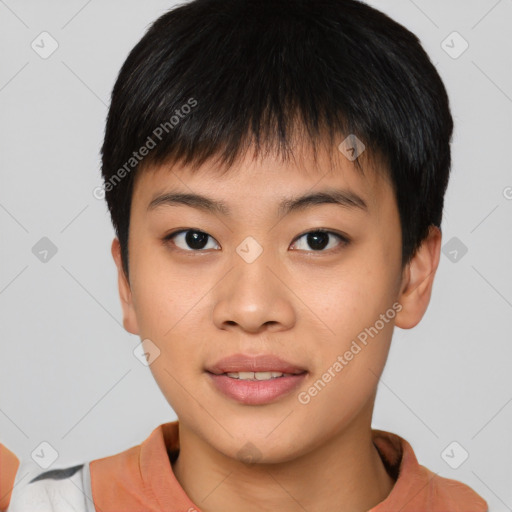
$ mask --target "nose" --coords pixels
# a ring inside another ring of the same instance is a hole
[[[278,264],[275,259],[268,258],[265,250],[256,260],[249,263],[245,261],[237,255],[233,258],[234,268],[226,275],[215,289],[215,303],[213,311],[213,320],[217,328],[225,330],[239,329],[252,333],[257,333],[267,330],[274,332],[290,329],[296,321],[296,312],[293,300],[295,296],[289,283],[290,277],[282,265]]]

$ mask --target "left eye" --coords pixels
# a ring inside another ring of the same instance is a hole
[[[302,235],[296,239],[297,241],[293,245],[298,247],[299,250],[311,250],[316,252],[320,251],[324,251],[324,249],[330,249],[337,244],[329,242],[329,237],[336,237],[340,241],[342,246],[348,244],[349,240],[341,235],[325,230],[318,230],[314,231],[311,231]],[[311,249],[304,248],[305,244],[310,245]],[[303,238],[306,243],[299,243]]]

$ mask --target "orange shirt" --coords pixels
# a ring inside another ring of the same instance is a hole
[[[2,512],[6,510],[10,500],[11,491],[13,486],[15,476],[19,466],[19,461],[15,454],[8,450],[4,445],[0,443],[0,511]]]
[[[117,454],[94,460],[89,463],[92,496],[96,509],[105,512],[200,512],[200,508],[191,501],[175,477],[169,457],[177,454],[179,449],[178,420],[157,426],[143,443]],[[396,480],[394,487],[386,499],[368,512],[488,512],[487,503],[468,486],[460,482],[438,476],[423,466],[419,465],[412,448],[408,442],[397,435],[379,430],[372,430],[374,442],[388,471]],[[0,444],[0,511],[7,511],[9,496],[19,464],[15,455]]]

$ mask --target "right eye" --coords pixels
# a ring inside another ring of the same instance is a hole
[[[188,252],[198,252],[203,250],[215,248],[216,247],[208,247],[208,238],[216,242],[215,239],[206,233],[195,229],[190,229],[186,230],[182,230],[176,231],[165,236],[162,240],[166,243],[170,242],[178,247],[178,248]]]

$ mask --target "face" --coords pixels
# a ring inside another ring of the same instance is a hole
[[[376,387],[387,357],[394,326],[404,305],[399,304],[406,276],[400,271],[401,233],[398,212],[390,184],[367,167],[363,177],[341,153],[332,167],[323,155],[315,162],[306,154],[299,165],[270,157],[256,161],[250,155],[223,175],[207,164],[193,172],[182,166],[154,168],[137,176],[132,200],[129,239],[130,283],[119,273],[125,328],[145,341],[153,376],[184,428],[217,452],[235,459],[257,457],[266,462],[286,461],[307,453],[354,426],[369,423]],[[114,239],[113,252],[120,270],[119,250]]]

